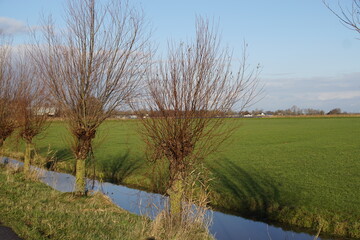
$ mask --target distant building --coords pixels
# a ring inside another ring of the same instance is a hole
[[[56,108],[54,107],[40,107],[36,110],[35,111],[36,115],[41,116],[46,115],[51,116],[55,116],[56,114]]]
[[[139,117],[136,115],[118,115],[116,116],[115,117],[115,118],[122,119],[136,119]]]

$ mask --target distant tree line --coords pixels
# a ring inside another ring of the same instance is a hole
[[[261,109],[257,109],[250,111],[243,111],[238,113],[243,116],[247,115],[251,115],[255,116],[263,114],[268,115],[285,116],[289,116],[310,115],[331,115],[348,114],[350,114],[344,111],[343,111],[339,108],[335,108],[329,111],[330,112],[325,112],[324,110],[309,108],[300,108],[294,105],[290,108],[286,109],[280,109],[273,111],[266,111]]]
[[[314,116],[315,115],[337,115],[341,114],[342,115],[351,114],[343,111],[339,108],[335,108],[327,112],[323,110],[319,109],[307,108],[300,108],[294,105],[290,108],[286,109],[280,109],[273,111],[260,109],[250,110],[246,110],[238,112],[229,110],[230,111],[219,111],[215,113],[212,113],[212,116],[221,117],[234,117],[255,116],[291,116],[310,115]],[[154,111],[150,112],[150,111],[144,109],[136,112],[131,110],[118,111],[114,111],[112,117],[131,116],[135,115],[140,118],[148,117],[152,118],[156,118],[161,117],[161,111]],[[173,110],[167,110],[168,114],[173,114]]]

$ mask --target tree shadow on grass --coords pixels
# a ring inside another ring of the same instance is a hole
[[[97,166],[98,172],[101,176],[102,180],[109,182],[120,184],[123,183],[124,179],[131,175],[144,164],[144,160],[140,157],[131,155],[129,149],[124,153],[122,153],[115,156],[107,157],[107,158],[97,162]]]
[[[215,178],[212,184],[212,188],[215,192],[214,194],[216,205],[226,211],[233,213],[240,213],[243,215],[249,215],[254,216],[255,213],[259,217],[265,217],[272,209],[275,210],[278,208],[279,195],[278,184],[271,179],[268,175],[254,171],[248,171],[226,158],[212,162],[210,169]]]
[[[131,175],[136,170],[140,168],[144,163],[143,158],[136,156],[131,155],[129,149],[126,152],[115,155],[110,155],[107,157],[101,159],[97,159],[95,154],[95,160],[96,169],[95,171],[96,179],[100,179],[103,181],[120,184],[123,183],[124,179]],[[45,147],[38,149],[39,153],[47,159],[44,165],[45,168],[56,171],[57,170],[68,172],[75,174],[75,161],[74,156],[70,148],[64,148],[57,150],[50,150]],[[87,163],[88,177],[92,178],[94,177],[93,166],[94,168],[94,163],[91,160]]]
[[[72,152],[71,149],[67,148],[63,148],[55,150],[56,149],[51,149],[48,147],[42,147],[37,150],[40,154],[45,160],[46,161],[42,164],[46,169],[53,170],[57,170],[60,164],[62,167],[67,166],[66,169],[71,169],[74,171],[73,167],[74,163],[70,163],[70,161],[74,160],[74,157]]]

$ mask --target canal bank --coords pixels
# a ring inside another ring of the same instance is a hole
[[[215,211],[209,211],[208,214],[212,216],[212,220],[213,222],[210,228],[210,232],[219,240],[246,239],[260,240],[265,239],[282,239],[305,240],[311,240],[315,237],[305,232],[299,232],[287,230],[258,221],[256,221]],[[93,187],[95,191],[101,191],[112,199],[113,202],[122,208],[136,214],[145,214],[153,218],[161,209],[165,200],[164,195],[156,194],[129,188],[122,186],[109,183],[100,183],[96,181],[88,181],[89,187]],[[42,170],[41,182],[42,181],[53,188],[63,192],[73,192],[75,177],[69,174],[60,173],[51,171]],[[22,162],[10,159],[1,159],[2,162],[6,161],[9,163],[22,165]]]

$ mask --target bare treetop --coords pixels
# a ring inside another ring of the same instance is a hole
[[[352,5],[348,8],[347,8],[343,6],[344,2],[338,1],[338,11],[333,7],[331,7],[327,0],[323,0],[323,2],[328,9],[336,16],[338,17],[338,18],[341,22],[343,24],[348,28],[357,32],[360,33],[360,0],[350,0],[351,4]]]
[[[47,89],[38,74],[37,74],[34,62],[27,51],[23,52],[18,52],[14,64],[17,70],[13,73],[16,86],[16,97],[15,101],[16,107],[16,121],[18,122],[19,130],[19,135],[27,142],[31,143],[34,137],[43,131],[47,126],[46,122],[47,118],[47,114],[42,113],[41,109],[50,107],[50,98]]]
[[[197,140],[221,134],[214,129],[220,128],[223,115],[229,111],[237,104],[240,109],[250,104],[259,93],[258,68],[248,71],[246,63],[246,53],[244,53],[243,62],[236,73],[232,73],[231,55],[227,49],[222,48],[216,31],[209,27],[208,21],[200,18],[196,24],[196,41],[189,43],[182,43],[170,47],[167,61],[160,63],[154,67],[148,78],[148,89],[146,102],[152,116],[157,116],[166,120],[160,121],[145,120],[145,125],[149,133],[152,132],[150,141],[161,140],[156,136],[162,130],[162,134],[167,134],[175,139],[179,137],[177,133],[187,136],[188,141],[200,144]],[[199,152],[204,153],[204,148]],[[158,142],[157,147],[162,145]]]
[[[14,110],[13,104],[15,97],[15,87],[13,79],[13,72],[11,48],[10,42],[11,43],[10,39],[0,33],[0,148],[2,147],[3,143],[12,133],[14,131],[15,125],[13,110]]]
[[[115,1],[102,5],[96,1],[92,0],[81,1],[68,1],[66,22],[68,27],[57,35],[50,18],[46,25],[45,36],[49,45],[47,54],[42,54],[42,67],[53,94],[63,107],[72,113],[77,112],[76,116],[93,116],[86,120],[91,119],[96,126],[109,116],[114,109],[126,103],[130,97],[138,90],[139,79],[144,75],[145,69],[143,63],[147,61],[149,57],[147,50],[147,39],[142,28],[144,23],[141,13],[130,7],[127,2]]]

